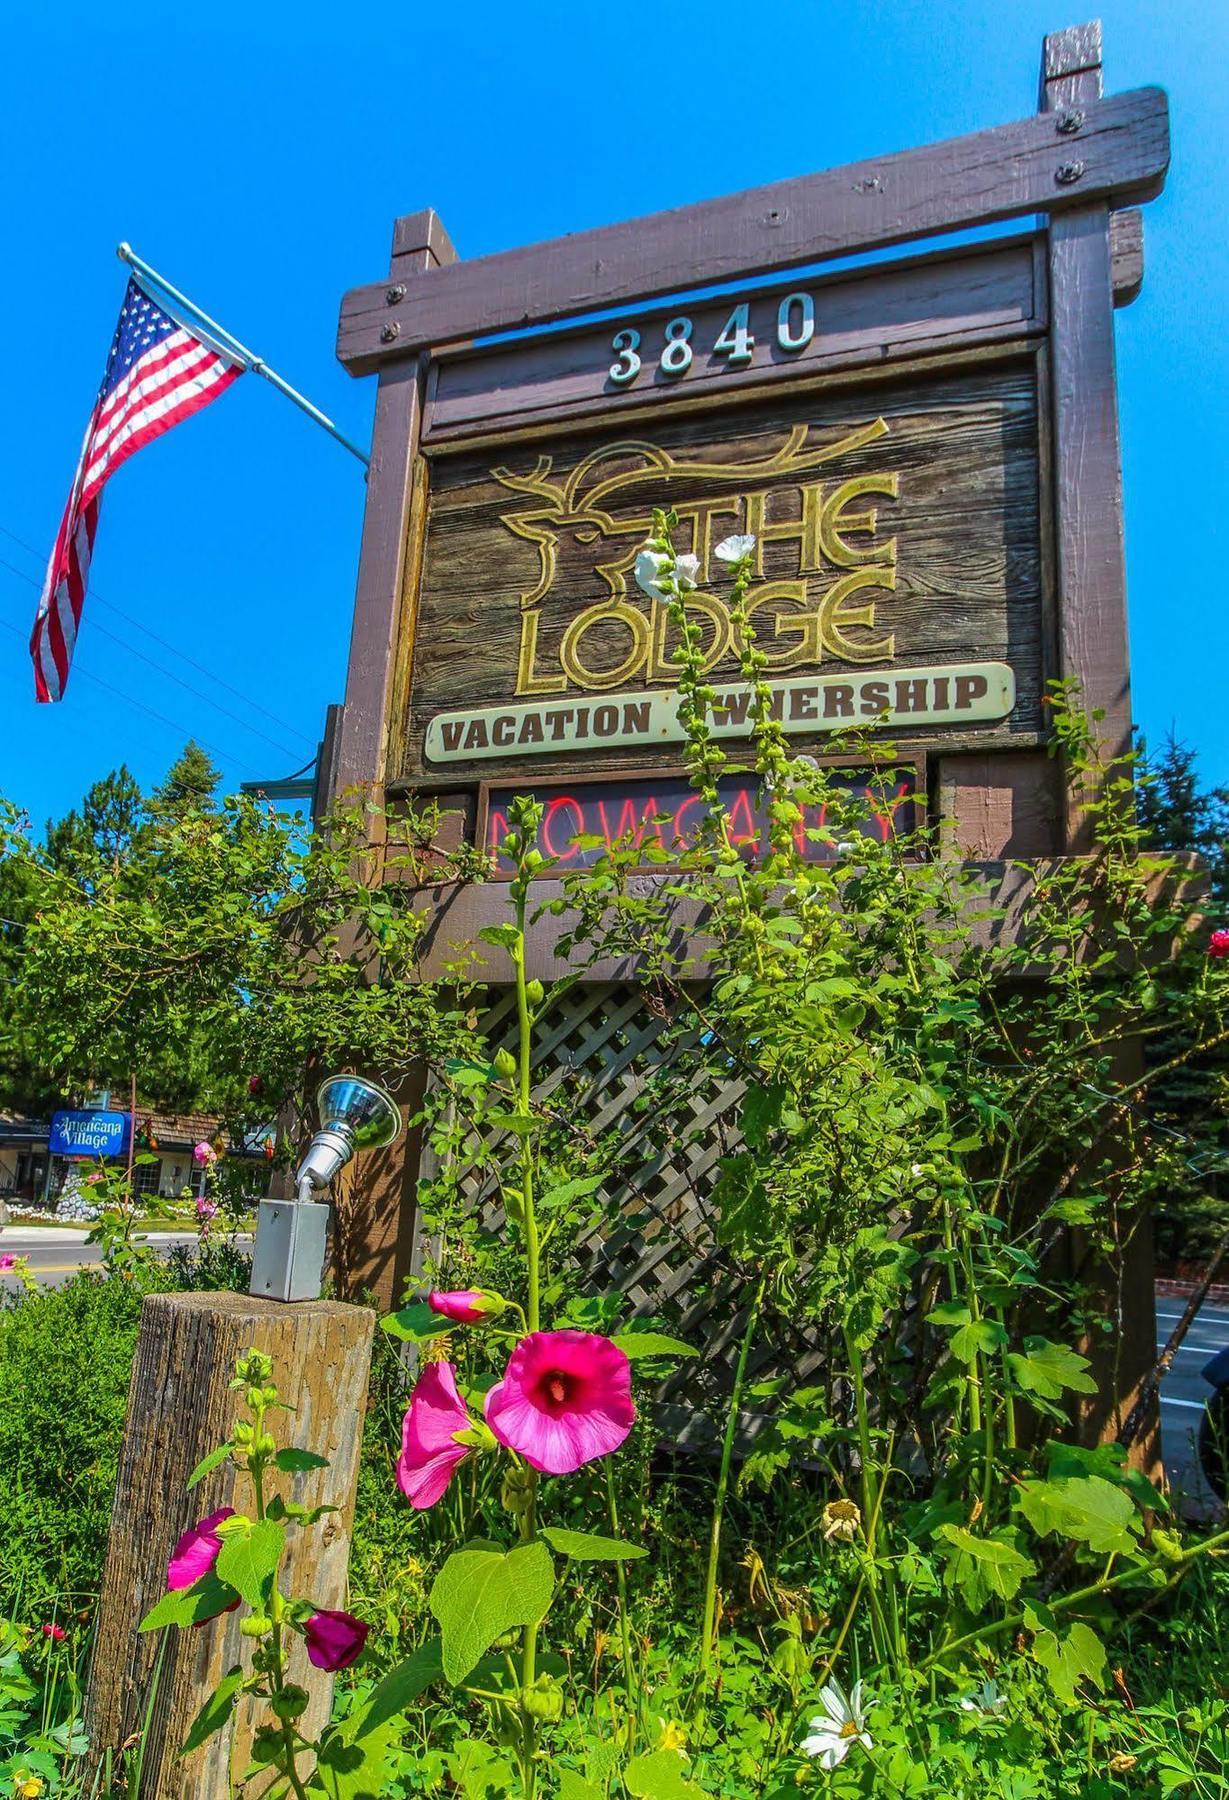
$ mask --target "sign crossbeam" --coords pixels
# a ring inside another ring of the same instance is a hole
[[[392,356],[712,285],[1037,213],[1054,213],[1099,200],[1117,208],[1153,198],[1162,190],[1169,163],[1168,107],[1163,91],[1147,88],[919,148],[745,191],[734,195],[410,275],[392,287],[387,280],[350,290],[342,302],[337,348],[339,359],[355,376],[373,371]]]

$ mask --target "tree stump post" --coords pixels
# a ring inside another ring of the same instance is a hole
[[[194,1716],[230,1667],[250,1664],[254,1642],[239,1635],[239,1614],[227,1614],[195,1630],[168,1629],[156,1685],[162,1633],[138,1634],[139,1621],[165,1590],[167,1561],[179,1535],[197,1519],[227,1505],[251,1514],[250,1481],[228,1460],[186,1494],[187,1478],[200,1459],[229,1436],[241,1397],[229,1390],[237,1357],[253,1347],[272,1357],[274,1382],[292,1411],[272,1414],[268,1426],[280,1440],[328,1457],[331,1467],[293,1476],[272,1474],[269,1485],[290,1501],[339,1508],[311,1529],[290,1529],[283,1579],[288,1591],[331,1609],[345,1606],[349,1549],[374,1327],[371,1311],[330,1301],[279,1303],[232,1293],[151,1294],[143,1304],[86,1700],[93,1766],[102,1767],[108,1750],[118,1775],[122,1748],[141,1732],[150,1709],[140,1793],[163,1800],[215,1800],[229,1792],[231,1758],[237,1776],[247,1766],[256,1709],[241,1702],[231,1726],[185,1760],[178,1753]],[[314,1737],[330,1714],[333,1679],[309,1665],[302,1640],[291,1633],[290,1677],[312,1695],[300,1727]]]

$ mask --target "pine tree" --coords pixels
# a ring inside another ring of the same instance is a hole
[[[52,865],[80,882],[89,883],[100,867],[116,869],[128,854],[147,825],[147,811],[144,796],[127,766],[123,765],[93,784],[84,797],[79,811],[74,808],[60,820],[46,822],[46,845],[48,858]]]
[[[205,751],[193,740],[189,740],[150,799],[149,810],[155,817],[182,818],[192,812],[213,810],[215,792],[220,779],[220,772]]]
[[[1204,788],[1200,784],[1195,751],[1170,732],[1160,755],[1150,755],[1145,741],[1140,741],[1141,780],[1138,789],[1139,814],[1146,841],[1154,848],[1198,853],[1207,866],[1213,912],[1223,914],[1229,907],[1229,787]]]

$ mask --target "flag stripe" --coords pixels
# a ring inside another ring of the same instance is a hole
[[[72,485],[48,567],[30,642],[37,701],[56,702],[63,696],[82,613],[104,488],[113,473],[136,451],[218,397],[244,369],[195,336],[130,280],[97,401],[87,428]]]

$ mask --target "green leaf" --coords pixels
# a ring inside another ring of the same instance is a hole
[[[230,1722],[234,1709],[232,1704],[233,1696],[242,1685],[244,1678],[243,1670],[237,1667],[231,1669],[199,1711],[180,1750],[180,1755],[186,1755],[195,1750]]]
[[[556,1528],[544,1528],[541,1534],[558,1553],[577,1561],[627,1561],[647,1556],[646,1548],[626,1541],[588,1533]]]
[[[1048,1399],[1058,1399],[1065,1389],[1083,1393],[1096,1393],[1098,1384],[1089,1371],[1089,1361],[1068,1348],[1051,1342],[1043,1337],[1025,1338],[1023,1353],[1008,1353],[1008,1364],[1022,1389]]]
[[[389,1719],[366,1735],[362,1742],[351,1742],[341,1730],[331,1731],[321,1743],[314,1772],[308,1786],[308,1792],[323,1794],[330,1800],[378,1800],[387,1790],[389,1757],[398,1729],[395,1720]]]
[[[971,1366],[978,1354],[991,1355],[1008,1341],[1006,1331],[996,1321],[984,1320],[971,1320],[954,1331],[950,1344],[952,1355],[961,1362]]]
[[[503,1553],[496,1548],[468,1546],[450,1555],[432,1586],[428,1604],[441,1629],[443,1640],[443,1673],[453,1686],[463,1681],[493,1642],[511,1628],[539,1623],[549,1608],[554,1588],[554,1565],[545,1544],[538,1540]]]
[[[743,1098],[740,1124],[744,1141],[751,1150],[762,1149],[769,1135],[779,1125],[787,1090],[780,1084],[750,1086]]]
[[[285,1543],[285,1528],[280,1522],[265,1519],[253,1522],[246,1532],[237,1533],[224,1539],[215,1567],[219,1579],[237,1590],[246,1602],[257,1611],[264,1612]]]
[[[927,1315],[927,1322],[941,1328],[955,1327],[970,1323],[972,1315],[968,1306],[955,1302],[945,1302],[932,1309]]]
[[[702,1800],[704,1791],[686,1778],[684,1760],[676,1751],[663,1750],[634,1758],[626,1767],[623,1778],[630,1794],[638,1800]]]
[[[210,1572],[188,1588],[168,1591],[147,1614],[138,1628],[142,1632],[159,1629],[169,1625],[187,1627],[205,1622],[227,1608],[239,1597],[233,1588]]]
[[[559,1775],[559,1800],[604,1800],[603,1792],[595,1785],[570,1770],[560,1770]]]
[[[713,1201],[718,1210],[717,1239],[723,1246],[745,1255],[760,1249],[772,1223],[772,1213],[756,1156],[748,1152],[722,1158],[719,1175],[713,1189]]]
[[[190,1491],[208,1474],[215,1468],[220,1466],[230,1455],[234,1445],[228,1442],[218,1446],[201,1460],[189,1476],[186,1486],[186,1491]]]
[[[1139,1532],[1137,1511],[1128,1491],[1097,1476],[1078,1476],[1026,1483],[1018,1495],[1019,1508],[1039,1537],[1053,1533],[1086,1544],[1098,1554],[1127,1551],[1134,1547],[1134,1533]]]
[[[1099,1691],[1103,1690],[1106,1653],[1103,1645],[1091,1628],[1081,1622],[1073,1623],[1065,1634],[1059,1635],[1055,1616],[1048,1609],[1025,1606],[1025,1624],[1037,1633],[1032,1648],[1032,1655],[1046,1671],[1053,1691],[1062,1702],[1073,1707],[1076,1703],[1076,1687],[1085,1679]]]
[[[452,1782],[458,1785],[466,1800],[507,1800],[517,1784],[515,1767],[491,1745],[481,1740],[465,1738],[455,1745],[448,1761],[448,1772]]]
[[[631,1328],[612,1337],[612,1341],[632,1361],[658,1356],[681,1357],[691,1358],[698,1355],[698,1351],[691,1346],[666,1334]]]
[[[963,1527],[948,1523],[939,1526],[936,1535],[947,1540],[954,1547],[944,1571],[944,1585],[959,1589],[970,1613],[981,1612],[991,1595],[1008,1601],[1017,1593],[1024,1579],[1035,1572],[1035,1565],[1030,1558],[1020,1552],[1006,1534],[997,1533],[988,1537],[978,1537]]]
[[[548,1211],[595,1192],[602,1184],[604,1177],[600,1176],[578,1177],[551,1188],[540,1196],[539,1205],[543,1211]]]
[[[441,1643],[433,1638],[426,1642],[384,1676],[353,1720],[347,1720],[343,1729],[349,1741],[360,1741],[407,1709],[442,1675]]]
[[[329,1458],[313,1452],[293,1447],[287,1447],[278,1451],[274,1458],[274,1462],[279,1471],[286,1473],[304,1472],[329,1466]]]
[[[381,1319],[381,1328],[389,1335],[402,1341],[414,1342],[423,1340],[447,1331],[451,1323],[424,1302],[411,1305]]]

